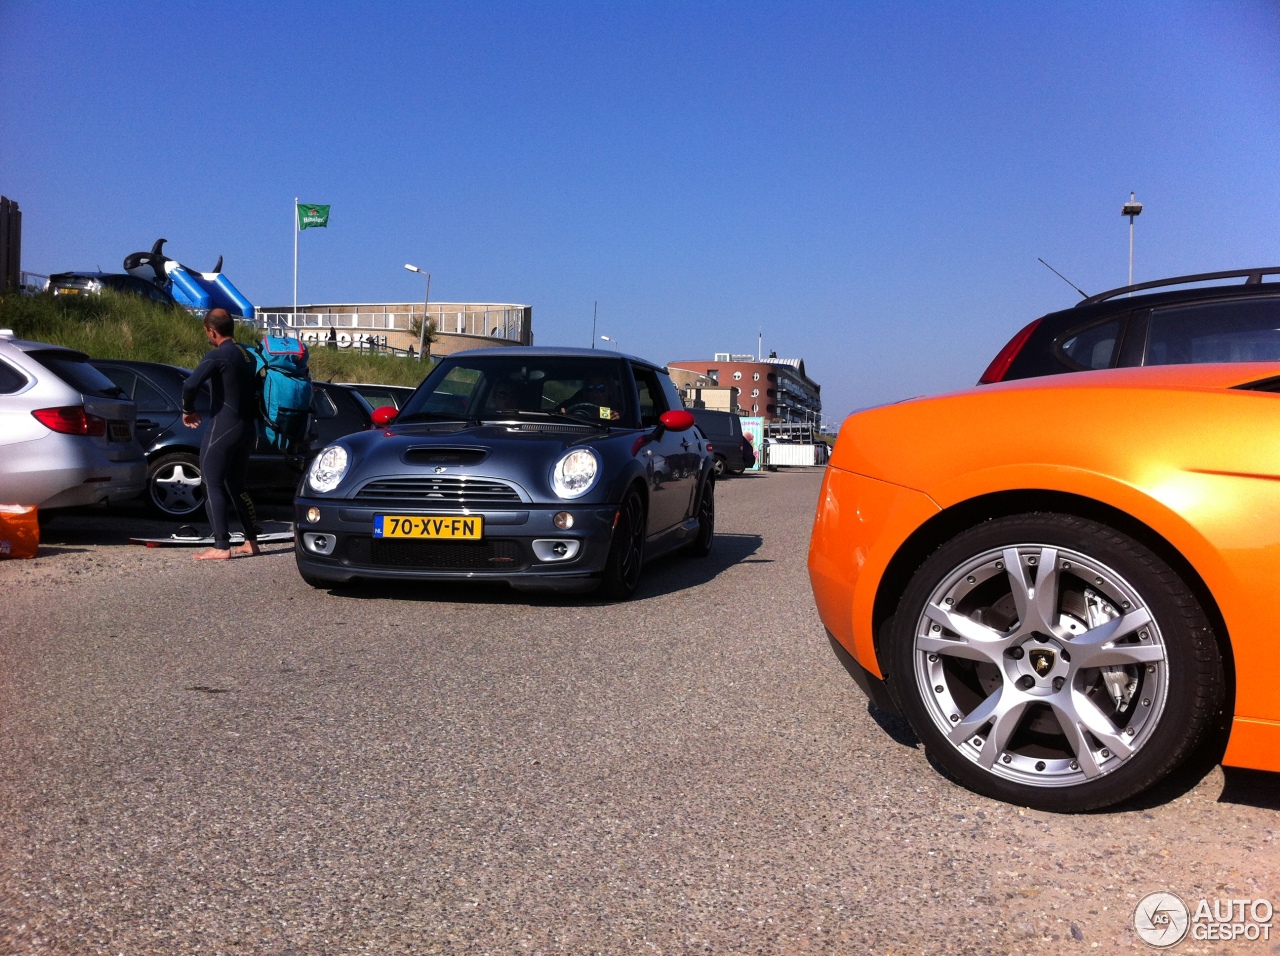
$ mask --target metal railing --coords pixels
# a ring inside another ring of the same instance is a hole
[[[45,291],[48,285],[49,276],[32,272],[20,271],[19,287],[18,291],[28,294],[36,294]]]
[[[265,329],[292,330],[358,330],[364,332],[412,332],[423,319],[423,310],[363,310],[327,313],[281,311],[257,312],[252,324]],[[441,333],[500,338],[518,342],[525,341],[524,309],[510,308],[461,310],[429,308],[426,312],[427,319]]]

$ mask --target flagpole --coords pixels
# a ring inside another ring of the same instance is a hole
[[[294,235],[294,270],[293,293],[293,316],[292,321],[296,329],[297,321],[296,317],[297,309],[297,285],[298,263],[298,234],[299,230],[298,215],[298,199],[296,196],[293,215]]]

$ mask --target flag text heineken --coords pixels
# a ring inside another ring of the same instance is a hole
[[[299,230],[310,227],[327,227],[330,209],[330,205],[297,204]]]

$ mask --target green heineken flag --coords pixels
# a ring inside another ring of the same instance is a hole
[[[327,227],[330,209],[330,205],[300,204],[297,207],[299,230],[310,227]]]

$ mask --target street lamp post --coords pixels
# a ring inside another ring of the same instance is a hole
[[[431,280],[431,274],[411,264],[406,263],[404,268],[409,271],[421,274],[426,276],[426,291],[424,297],[424,315],[420,327],[419,357],[419,361],[425,361],[425,334],[427,323],[427,309],[429,302],[429,296]]]
[[[1136,201],[1135,193],[1131,192],[1131,200],[1122,206],[1122,215],[1128,216],[1130,225],[1129,236],[1129,267],[1128,284],[1133,285],[1133,260],[1134,238],[1134,220],[1143,211],[1143,204]]]
[[[606,335],[601,335],[599,338],[604,341],[611,343],[611,344],[615,351],[619,349],[619,343],[616,339]]]

